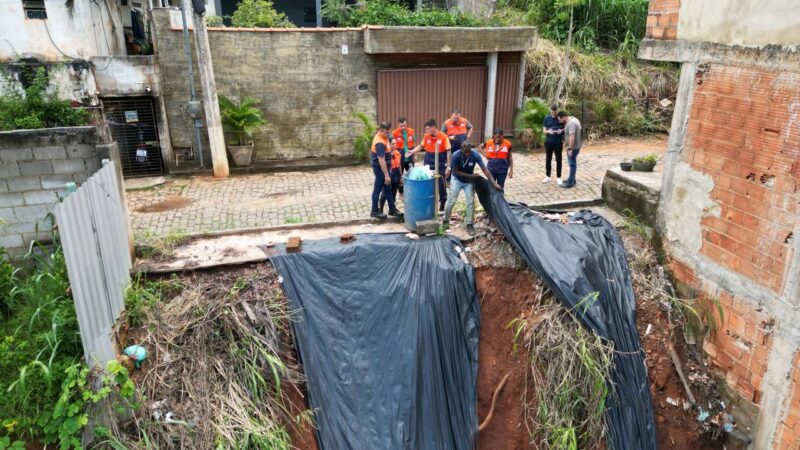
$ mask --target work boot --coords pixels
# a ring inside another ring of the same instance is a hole
[[[468,224],[466,227],[466,229],[469,235],[471,236],[475,236],[476,232],[476,231],[473,225],[472,224]]]
[[[396,209],[390,209],[388,215],[391,216],[397,217],[401,217],[403,216],[403,212]]]
[[[384,219],[388,216],[381,211],[372,211],[370,215],[371,217],[380,219]]]

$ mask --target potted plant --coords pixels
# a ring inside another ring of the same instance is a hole
[[[631,162],[627,161],[627,159],[620,162],[620,167],[622,171],[631,171],[633,166]]]
[[[219,98],[220,111],[224,129],[232,139],[228,141],[227,148],[236,166],[247,166],[251,163],[254,144],[252,137],[253,132],[267,123],[263,118],[263,112],[253,105],[260,103],[259,99],[247,96],[238,104],[220,94]]]
[[[648,155],[634,158],[632,161],[634,170],[648,172],[652,171],[657,163],[657,154],[650,154]]]

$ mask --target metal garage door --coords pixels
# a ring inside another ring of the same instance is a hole
[[[424,123],[431,118],[435,118],[440,127],[444,120],[448,118],[453,108],[459,108],[464,116],[473,123],[474,131],[472,140],[475,144],[482,139],[485,114],[487,69],[484,65],[476,67],[379,70],[378,75],[378,120],[390,121],[394,126],[399,116],[406,116],[410,126],[422,134]]]
[[[162,156],[159,141],[155,112],[154,99],[147,97],[130,98],[103,99],[103,108],[105,119],[113,137],[118,144],[120,153],[122,172],[125,177],[157,176],[164,174]]]

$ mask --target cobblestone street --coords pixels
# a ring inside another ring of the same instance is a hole
[[[134,231],[139,238],[161,236],[171,233],[186,233],[193,234],[266,227],[281,227],[293,224],[324,224],[368,219],[373,175],[368,165],[318,171],[274,173],[232,176],[226,179],[215,179],[211,177],[174,178],[155,188],[126,192]],[[666,137],[652,137],[644,139],[617,139],[588,143],[582,150],[578,160],[578,185],[571,189],[560,189],[554,182],[543,184],[544,170],[544,156],[542,152],[514,154],[515,167],[514,178],[506,181],[507,198],[533,206],[582,201],[595,201],[601,197],[601,183],[607,169],[618,165],[623,159],[651,153],[663,154],[667,144]],[[569,172],[565,155],[562,178],[566,179]]]

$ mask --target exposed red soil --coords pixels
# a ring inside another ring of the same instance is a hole
[[[291,437],[292,445],[296,448],[302,450],[319,450],[315,432],[312,426],[306,422],[300,423],[296,422],[287,423],[286,426]],[[288,402],[289,412],[294,416],[310,409],[307,400],[307,395],[305,385],[301,386],[296,386],[292,385],[287,387],[286,395]]]
[[[650,390],[653,401],[656,424],[660,449],[718,450],[723,448],[722,442],[709,440],[696,418],[697,412],[692,408],[685,410],[682,405],[687,396],[685,389],[668,352],[668,344],[672,342],[686,373],[687,351],[679,328],[669,321],[667,312],[661,309],[659,303],[651,300],[645,300],[637,291],[637,326],[644,345],[647,367],[650,378]],[[668,404],[667,398],[677,399],[679,406]],[[645,336],[648,324],[652,324],[651,335]],[[703,392],[695,390],[694,394],[702,398]]]
[[[484,267],[476,270],[477,291],[481,304],[481,331],[479,351],[478,390],[478,414],[479,422],[483,421],[490,409],[493,394],[498,384],[507,373],[512,373],[497,400],[492,420],[478,436],[478,450],[512,450],[534,448],[530,443],[524,417],[523,403],[527,367],[524,348],[513,354],[513,334],[507,325],[533,304],[537,281],[532,272],[514,269]]]

